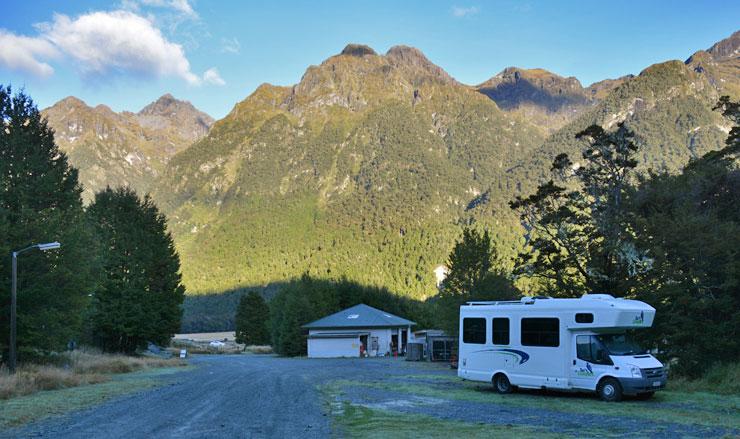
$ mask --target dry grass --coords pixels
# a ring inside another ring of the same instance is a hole
[[[255,354],[271,354],[274,352],[273,351],[272,347],[267,345],[263,346],[259,345],[250,345],[245,348],[245,351]]]
[[[223,346],[214,347],[210,345],[208,341],[202,341],[179,339],[173,339],[170,345],[177,350],[182,349],[186,349],[189,354],[238,354],[244,351],[244,345],[229,341],[225,342]]]
[[[53,390],[105,382],[109,380],[112,374],[126,373],[149,368],[185,365],[184,361],[177,359],[165,359],[145,357],[134,357],[117,354],[105,354],[89,349],[62,354],[55,361],[56,365],[42,365],[32,364],[22,365],[15,374],[11,375],[6,368],[0,368],[0,399],[8,399],[47,390]]]

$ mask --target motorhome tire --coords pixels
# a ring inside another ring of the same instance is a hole
[[[601,380],[597,388],[597,392],[599,396],[603,401],[610,402],[619,402],[622,398],[622,389],[620,383],[614,378],[607,377]]]
[[[503,373],[499,373],[494,376],[493,381],[494,390],[498,393],[503,394],[507,394],[512,393],[513,387],[510,382],[507,376]]]
[[[639,400],[648,400],[652,398],[655,392],[648,392],[644,393],[641,393],[636,395],[636,398]]]

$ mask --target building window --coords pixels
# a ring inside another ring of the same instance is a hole
[[[510,342],[510,323],[508,318],[492,318],[492,343],[495,345],[508,345]]]
[[[594,319],[594,317],[592,313],[579,313],[575,314],[575,319],[576,323],[593,323]]]
[[[485,344],[486,340],[486,318],[463,318],[463,343],[481,344]]]
[[[559,347],[559,318],[521,318],[521,342],[523,346]]]

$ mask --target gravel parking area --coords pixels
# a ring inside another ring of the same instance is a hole
[[[721,399],[707,407],[664,399],[607,404],[588,396],[543,395],[539,392],[511,395],[496,395],[486,385],[464,382],[455,376],[455,371],[441,364],[416,363],[390,359],[295,359],[254,355],[194,356],[190,362],[198,367],[165,377],[160,387],[116,399],[96,407],[0,433],[0,437],[210,437],[313,437],[344,436],[348,433],[338,420],[342,415],[341,407],[360,407],[373,413],[405,414],[486,426],[520,426],[547,433],[583,437],[585,432],[608,431],[611,436],[635,437],[739,436],[737,397],[729,401],[724,414]],[[720,416],[716,422],[704,416]]]

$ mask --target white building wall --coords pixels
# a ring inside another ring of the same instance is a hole
[[[399,335],[399,328],[354,328],[352,329],[333,329],[309,330],[309,335],[325,333],[358,333],[356,332],[368,333],[368,346],[365,347],[369,356],[383,356],[390,352],[391,335]],[[320,352],[342,352],[346,349],[354,350],[352,356],[359,357],[359,337],[355,339],[308,339],[308,357],[327,357]],[[378,337],[378,352],[372,352],[372,337]],[[347,344],[347,340],[355,340],[351,343]],[[332,343],[324,342],[327,340],[333,341]],[[337,355],[337,357],[342,356],[349,356],[351,355]],[[402,332],[408,331],[405,327]],[[410,341],[411,335],[409,330],[409,339]]]

